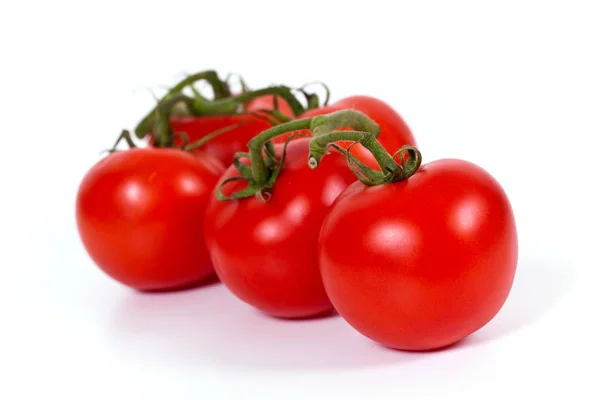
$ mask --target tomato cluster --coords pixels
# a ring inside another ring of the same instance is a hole
[[[364,335],[384,345],[402,350],[427,350],[449,346],[481,328],[497,314],[509,294],[515,274],[518,252],[516,227],[510,203],[500,184],[482,168],[461,159],[442,159],[423,165],[412,133],[405,121],[391,106],[371,96],[352,96],[330,104],[319,104],[317,95],[283,86],[235,92],[211,70],[187,78],[171,90],[134,130],[144,147],[114,151],[96,164],[83,179],[77,196],[76,217],[81,239],[91,258],[106,274],[126,285],[141,291],[171,290],[198,285],[214,273],[233,294],[263,312],[279,318],[307,318],[336,310],[349,324]],[[193,89],[193,97],[182,92],[197,80],[206,80],[213,87],[214,98],[206,98]],[[298,92],[306,96],[306,106],[297,99]],[[127,131],[120,137],[135,145]]]

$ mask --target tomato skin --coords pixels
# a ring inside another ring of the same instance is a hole
[[[174,133],[187,133],[190,144],[209,134],[230,126],[239,124],[239,126],[210,140],[201,147],[203,153],[209,154],[217,159],[225,166],[229,166],[232,162],[235,152],[247,152],[247,143],[258,134],[270,128],[271,124],[265,119],[254,115],[244,114],[230,115],[193,117],[172,117],[170,121]],[[273,96],[267,95],[250,100],[246,106],[247,113],[274,108]],[[293,116],[293,112],[285,100],[280,98],[278,102],[279,111],[288,116]],[[182,140],[175,140],[175,146],[182,145]]]
[[[373,97],[357,95],[348,97],[340,100],[330,105],[323,107],[309,110],[298,118],[305,118],[317,116],[345,109],[350,109],[362,112],[380,126],[380,133],[377,139],[385,149],[392,154],[403,146],[406,145],[416,146],[416,141],[410,129],[402,117],[388,104],[383,101]],[[371,153],[361,145],[358,144],[351,147],[351,153],[371,168],[380,169]],[[291,134],[279,136],[272,141],[275,143],[283,143]],[[344,148],[348,148],[351,142],[340,142],[339,145]],[[307,131],[302,133],[310,133]]]
[[[428,163],[406,181],[368,188],[357,181],[339,196],[323,224],[319,240],[319,264],[326,290],[336,309],[347,322],[364,335],[388,347],[405,350],[429,350],[451,345],[481,328],[495,316],[505,302],[513,283],[518,255],[517,231],[511,206],[501,186],[483,169],[465,161],[448,159]]]
[[[264,110],[274,110],[275,106],[274,95],[263,95],[255,98],[249,101],[246,105],[246,112],[252,112]],[[277,96],[278,101],[277,102],[278,111],[283,114],[289,117],[293,117],[294,115],[292,110],[287,102],[281,97]]]
[[[88,253],[97,265],[108,275],[123,284],[139,290],[168,290],[192,285],[199,282],[213,274],[208,251],[203,242],[204,213],[214,186],[223,170],[218,162],[207,155],[200,157],[175,149],[140,148],[114,153],[101,160],[89,170],[80,185],[76,203],[76,220],[81,239]]]
[[[254,136],[271,127],[269,122],[258,117],[249,115],[229,115],[223,116],[183,117],[173,117],[171,120],[171,126],[174,133],[185,132],[188,136],[190,144],[213,132],[234,125],[239,124],[241,125],[218,136],[213,138],[204,144],[201,148],[202,152],[210,155],[216,158],[225,166],[230,165],[236,152],[242,152],[247,151],[247,144]],[[177,140],[176,145],[181,144],[181,141]]]
[[[289,144],[284,167],[274,187],[271,198],[264,203],[255,197],[238,200],[218,201],[214,196],[207,210],[205,237],[217,275],[226,286],[239,298],[258,309],[273,316],[287,318],[299,318],[317,315],[331,310],[332,306],[324,290],[317,263],[317,240],[322,221],[338,194],[356,179],[348,168],[344,157],[336,153],[326,156],[317,170],[312,170],[307,166],[308,150],[308,139],[300,139]],[[232,183],[223,187],[224,194],[228,195],[246,184]],[[228,168],[220,181],[239,175],[233,166]],[[276,151],[281,154],[282,145],[276,145]]]

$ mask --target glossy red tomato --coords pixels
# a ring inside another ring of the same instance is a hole
[[[359,111],[363,113],[379,125],[380,129],[380,134],[377,139],[387,151],[393,152],[405,145],[416,146],[416,141],[404,119],[389,105],[381,100],[368,96],[352,96],[340,100],[330,105],[323,107],[309,110],[298,118],[304,118],[327,114],[336,111],[344,109],[350,109]],[[379,169],[378,165],[370,152],[362,146],[357,144],[351,148],[351,153],[372,168]],[[275,138],[272,142],[279,143],[284,142],[292,133]],[[347,148],[351,142],[339,142],[342,147]]]
[[[211,193],[223,170],[219,162],[207,155],[198,157],[179,150],[171,149],[143,148],[113,153],[100,161],[86,174],[79,188],[76,205],[76,218],[81,239],[87,251],[96,264],[107,274],[121,283],[140,290],[167,290],[193,285],[213,274],[208,252],[203,240],[204,215]]]
[[[272,126],[267,120],[258,116],[246,114],[235,114],[237,115],[192,117],[171,117],[171,126],[175,134],[183,132],[187,134],[190,142],[194,142],[218,130],[231,126],[240,125],[212,139],[202,146],[202,151],[215,157],[225,166],[230,165],[235,153],[247,151],[247,143],[255,136]],[[274,109],[273,96],[260,96],[250,101],[246,106],[246,113]],[[288,116],[294,116],[288,104],[283,99],[279,99],[278,106],[280,112]],[[176,141],[176,145],[181,144],[181,141]]]
[[[515,222],[510,203],[503,190],[494,178],[476,165],[464,161],[447,159],[429,163],[406,181],[367,188],[358,182],[350,186],[339,197],[324,221],[319,240],[319,263],[327,293],[340,315],[362,334],[389,347],[407,350],[428,350],[450,345],[475,332],[491,320],[504,304],[512,285],[517,262],[518,250]]]
[[[194,142],[209,134],[230,126],[240,125],[235,128],[209,140],[201,147],[201,151],[216,158],[225,166],[230,165],[236,152],[240,152],[247,151],[247,144],[254,136],[271,127],[269,122],[256,116],[246,115],[228,115],[226,116],[179,117],[175,117],[171,119],[171,126],[174,133],[184,132],[188,135],[190,143]],[[178,140],[176,144],[181,143]]]
[[[289,144],[284,167],[268,201],[263,202],[255,197],[237,200],[220,201],[213,197],[207,211],[205,235],[215,269],[220,279],[237,297],[264,312],[278,317],[295,318],[312,316],[331,310],[332,306],[324,290],[317,263],[317,240],[322,221],[338,194],[357,179],[348,168],[344,157],[337,153],[324,158],[318,170],[312,170],[307,166],[308,150],[308,139],[304,138]],[[238,181],[223,187],[223,194],[228,195],[246,185]],[[223,175],[222,180],[239,175],[235,167],[230,167]],[[276,151],[281,154],[281,145],[276,145]]]
[[[249,101],[246,105],[246,112],[252,112],[264,110],[275,110],[275,97],[272,95],[263,95],[255,98]],[[277,108],[279,112],[289,117],[293,117],[294,115],[292,110],[286,101],[282,97],[277,97]]]

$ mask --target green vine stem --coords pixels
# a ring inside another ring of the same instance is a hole
[[[174,143],[176,139],[181,139],[182,143],[178,148],[187,152],[191,152],[201,147],[216,137],[235,129],[243,125],[243,121],[242,123],[233,124],[214,131],[204,136],[200,139],[192,143],[188,144],[189,140],[188,135],[184,132],[174,133],[170,130],[166,135],[160,138],[162,145],[153,145],[153,147],[175,148]],[[119,135],[112,148],[104,151],[107,152],[112,153],[117,151],[117,146],[123,141],[125,141],[130,149],[137,148],[131,137],[131,133],[127,130],[122,130],[121,134]],[[163,139],[165,137],[168,139]]]
[[[166,100],[162,100],[149,116],[145,117],[135,129],[135,133],[138,138],[142,138],[149,133],[156,124],[156,120],[162,118],[166,113],[170,117],[174,109],[183,103],[186,108],[184,114],[193,116],[214,115],[229,115],[238,114],[243,111],[244,105],[249,101],[255,98],[266,95],[276,95],[282,98],[287,102],[295,116],[302,114],[306,110],[300,102],[293,94],[290,88],[283,86],[275,86],[253,91],[245,92],[239,95],[211,101],[202,97],[198,94],[193,98],[181,93],[173,93]],[[281,116],[277,113],[274,113],[275,116]]]
[[[170,118],[175,104],[179,104],[183,103],[188,109],[193,109],[194,105],[194,100],[182,94],[177,94],[160,105],[157,110],[157,115],[153,132],[153,143],[154,147],[174,147],[174,143],[177,138],[183,138],[183,145],[180,147],[185,151],[192,151],[202,146],[214,138],[239,127],[243,125],[245,121],[227,126],[212,132],[206,135],[200,139],[188,145],[187,133],[183,132],[179,133],[174,133],[170,123]]]
[[[368,132],[372,134],[376,137],[379,135],[380,129],[376,123],[361,112],[353,110],[341,110],[324,115],[313,117],[311,122],[310,129],[315,137],[344,128],[348,128],[358,131]]]
[[[267,183],[269,176],[269,170],[266,165],[263,156],[263,149],[266,143],[276,137],[284,134],[290,132],[309,129],[312,119],[308,118],[288,122],[271,128],[263,132],[252,139],[248,142],[249,156],[251,163],[252,177],[255,184],[262,187]]]
[[[274,149],[271,140],[286,133],[307,130],[311,131],[315,139],[322,137],[332,139],[326,135],[333,133],[343,133],[335,131],[344,128],[354,129],[358,131],[364,130],[370,137],[375,138],[379,133],[379,126],[365,115],[355,110],[341,110],[329,114],[287,122],[273,127],[264,131],[248,142],[249,153],[237,153],[234,159],[234,163],[241,176],[226,180],[217,188],[217,198],[222,201],[256,196],[264,200],[265,195],[270,196],[270,190],[275,184],[284,163],[287,144],[296,135],[292,135],[286,143],[280,160],[275,160]],[[228,196],[223,195],[222,187],[231,181],[245,180],[248,186]],[[250,166],[241,162],[242,157],[250,160]],[[354,140],[347,137],[339,140]],[[326,148],[319,159],[324,155]]]
[[[330,96],[330,90],[328,86],[324,82],[320,81],[315,81],[304,84],[299,90],[306,97],[309,104],[308,109],[319,107],[322,105],[319,104],[318,95],[308,93],[305,89],[309,86],[316,85],[320,86],[324,89],[325,93],[325,99],[322,106],[327,106],[329,104]],[[317,102],[316,106],[311,107],[310,103],[315,101],[315,97]]]
[[[279,85],[242,93],[240,95],[218,100],[204,104],[202,109],[198,110],[200,115],[213,115],[232,114],[238,112],[239,108],[244,106],[245,103],[255,98],[266,95],[276,95],[282,98],[287,102],[295,116],[298,116],[304,112],[305,108],[293,94],[291,88],[281,85]]]
[[[182,94],[177,94],[163,102],[157,107],[153,131],[153,145],[156,147],[172,147],[173,145],[174,137],[170,122],[170,118],[175,105],[183,103],[187,108],[189,110],[193,110],[195,104],[193,99]]]
[[[230,97],[231,93],[228,84],[220,79],[216,71],[212,70],[207,70],[186,77],[168,91],[159,102],[159,104],[167,100],[174,95],[179,93],[187,87],[192,85],[196,82],[204,80],[209,83],[213,91],[215,98],[215,100]],[[150,111],[133,130],[138,138],[143,138],[152,128],[154,124],[154,119],[157,106]],[[204,97],[205,102],[209,102],[210,101]]]
[[[309,165],[312,168],[316,168],[325,154],[330,144],[340,141],[347,141],[358,142],[370,151],[373,155],[375,159],[382,169],[384,171],[392,172],[395,168],[396,164],[392,158],[378,141],[375,136],[364,131],[335,131],[317,136],[310,142]]]
[[[367,131],[335,131],[326,133],[313,137],[309,145],[309,156],[308,161],[309,167],[313,169],[318,167],[328,148],[332,146],[346,155],[348,165],[362,183],[372,186],[397,182],[405,180],[418,171],[422,161],[422,155],[416,147],[408,145],[404,146],[392,155],[387,152],[372,133]],[[346,151],[334,143],[338,141],[352,141],[354,145],[359,143],[372,154],[380,167],[381,171],[370,168],[355,157],[350,152],[351,145]],[[395,159],[399,159],[399,164]]]
[[[127,144],[129,147],[129,149],[137,148],[131,137],[130,131],[126,130],[122,130],[120,135],[119,135],[112,148],[101,152],[102,153],[106,152],[110,154],[116,152],[117,150],[117,146],[124,140]]]
[[[135,135],[141,139],[151,132],[156,123],[158,108],[165,102],[175,97],[181,100],[170,103],[170,115],[191,116],[218,115],[226,115],[239,114],[245,112],[245,104],[254,98],[266,95],[272,95],[280,97],[288,103],[295,117],[299,116],[307,110],[320,107],[319,98],[316,94],[306,92],[305,88],[310,85],[321,85],[325,90],[326,96],[324,106],[328,103],[330,96],[329,88],[322,82],[312,82],[303,86],[299,89],[292,89],[284,85],[274,86],[256,90],[250,90],[243,79],[238,76],[242,87],[242,92],[236,95],[232,94],[229,82],[232,76],[229,75],[222,81],[215,70],[208,70],[187,76],[173,87],[159,100],[157,105],[138,123],[134,130]],[[273,110],[260,110],[270,119],[269,123],[276,124],[285,122],[290,119],[279,112],[278,107]],[[205,97],[193,86],[197,81],[206,81],[212,88],[214,95],[212,100]],[[193,92],[193,107],[181,102],[190,103],[182,97],[182,91],[189,87]],[[298,90],[305,96],[307,103],[306,108],[301,104],[293,93]]]

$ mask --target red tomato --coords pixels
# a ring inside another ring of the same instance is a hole
[[[406,181],[378,186],[367,187],[358,182],[352,185],[338,197],[322,226],[318,250],[320,268],[327,293],[340,315],[362,334],[386,346],[407,350],[426,350],[448,346],[475,332],[491,320],[504,304],[512,285],[517,262],[518,250],[515,222],[511,206],[503,190],[493,177],[476,165],[464,161],[448,159],[429,163]]]
[[[251,112],[263,110],[273,110],[275,107],[274,95],[265,95],[253,99],[248,102],[246,106],[246,111]],[[278,107],[278,111],[286,116],[293,117],[294,115],[292,110],[286,101],[282,98],[278,97],[277,105]]]
[[[283,170],[276,183],[269,201],[263,202],[255,197],[238,200],[218,201],[214,195],[206,213],[205,237],[217,275],[221,280],[237,297],[264,312],[278,317],[295,318],[312,316],[331,310],[332,306],[324,290],[317,263],[317,240],[322,221],[330,206],[341,191],[356,179],[347,166],[345,158],[336,153],[324,158],[318,170],[312,170],[307,166],[308,150],[308,139],[304,138],[289,143]],[[244,187],[245,183],[237,181],[223,187],[223,193],[227,195]],[[232,165],[224,174],[221,180],[240,175]],[[282,145],[276,145],[276,151],[281,154]]]
[[[212,191],[223,169],[218,162],[208,155],[197,157],[179,150],[171,149],[143,148],[114,153],[100,161],[86,174],[79,188],[76,206],[76,217],[80,236],[87,251],[96,264],[107,274],[121,283],[140,290],[161,290],[174,289],[195,284],[213,274],[208,252],[203,240],[204,213]]]
[[[201,147],[202,151],[215,157],[225,166],[230,165],[235,153],[247,151],[247,144],[250,140],[263,131],[270,128],[271,124],[266,120],[257,116],[242,114],[237,115],[188,117],[171,117],[171,126],[175,134],[182,132],[187,133],[190,143],[194,142],[209,134],[233,125],[239,124],[241,125],[212,139]],[[246,112],[251,112],[274,108],[273,96],[261,96],[250,101],[246,107]],[[294,116],[288,104],[282,98],[278,102],[279,111],[288,116]],[[175,145],[180,145],[181,141],[177,140]]]
[[[226,116],[181,117],[175,117],[171,119],[171,126],[174,133],[186,132],[191,144],[209,134],[232,125],[241,124],[239,126],[207,141],[201,148],[202,152],[210,155],[214,157],[224,165],[228,165],[232,162],[234,154],[237,152],[247,151],[247,144],[254,136],[271,127],[268,121],[255,116],[247,115],[230,115]],[[175,145],[179,145],[182,141],[176,141]]]
[[[400,115],[390,106],[386,103],[378,99],[368,96],[351,96],[338,101],[330,105],[323,107],[309,110],[298,118],[306,118],[329,113],[345,109],[352,109],[362,112],[380,126],[380,133],[377,139],[387,151],[393,152],[405,145],[416,146],[416,142],[409,127]],[[371,153],[361,145],[356,144],[351,149],[351,153],[371,168],[380,169]],[[275,143],[282,143],[293,133],[290,133],[276,138],[272,141]],[[352,143],[350,142],[339,142],[340,146],[346,148]]]

